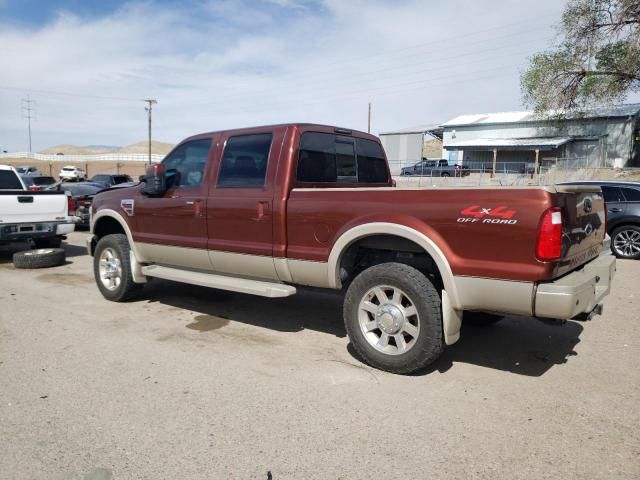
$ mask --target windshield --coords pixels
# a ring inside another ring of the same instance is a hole
[[[55,183],[55,179],[53,177],[49,176],[42,176],[40,177],[29,177],[32,184],[39,185],[49,185]]]

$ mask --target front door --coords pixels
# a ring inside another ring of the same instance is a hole
[[[136,200],[135,211],[138,228],[135,236],[142,254],[149,261],[162,265],[191,268],[199,270],[212,270],[207,250],[207,233],[206,198],[208,187],[206,166],[210,155],[212,141],[210,137],[185,142],[173,150],[163,161],[167,178],[168,191],[160,198],[141,196]]]
[[[226,273],[261,279],[277,279],[273,258],[273,184],[282,138],[281,133],[268,130],[263,133],[253,131],[249,134],[224,135],[221,141],[223,148],[215,183],[212,187],[207,201],[208,231],[210,256],[217,272]]]

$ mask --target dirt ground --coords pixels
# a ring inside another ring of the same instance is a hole
[[[395,376],[366,367],[353,356],[341,320],[341,296],[306,290],[291,298],[272,300],[153,280],[137,300],[122,305],[103,300],[94,284],[91,263],[83,248],[85,232],[72,233],[67,246],[68,264],[56,268],[30,271],[13,269],[9,249],[0,253],[0,479],[274,479],[621,479],[640,478],[640,325],[638,314],[640,262],[620,261],[612,293],[605,301],[604,315],[586,323],[569,322],[563,326],[550,326],[529,318],[509,318],[489,328],[464,327],[461,339],[428,371],[416,376]]]

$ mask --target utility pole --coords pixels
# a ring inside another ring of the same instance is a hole
[[[31,120],[33,117],[33,113],[35,113],[35,108],[31,105],[36,103],[30,100],[30,98],[28,95],[27,98],[22,100],[22,108],[23,118],[27,118],[28,122],[29,151],[31,154],[32,150],[32,145],[31,124]]]
[[[368,104],[368,127],[367,132],[370,133],[371,131],[371,119],[372,105],[370,101]]]
[[[153,99],[145,99],[144,101],[148,103],[148,107],[145,107],[145,109],[148,113],[148,160],[149,166],[151,163],[151,150],[152,128],[152,108],[153,104],[158,104],[157,100]]]

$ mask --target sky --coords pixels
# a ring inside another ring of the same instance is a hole
[[[0,0],[0,150],[28,151],[27,121],[23,109],[27,97],[35,108],[32,130],[33,151],[64,143],[80,145],[125,145],[147,139],[147,116],[143,99],[158,99],[153,111],[153,139],[173,143],[198,132],[286,122],[314,122],[366,130],[368,102],[372,102],[372,133],[415,126],[440,124],[460,114],[517,110],[523,109],[519,79],[530,55],[553,46],[558,40],[555,29],[565,2],[554,0],[521,1],[511,0],[253,0],[166,1]]]

